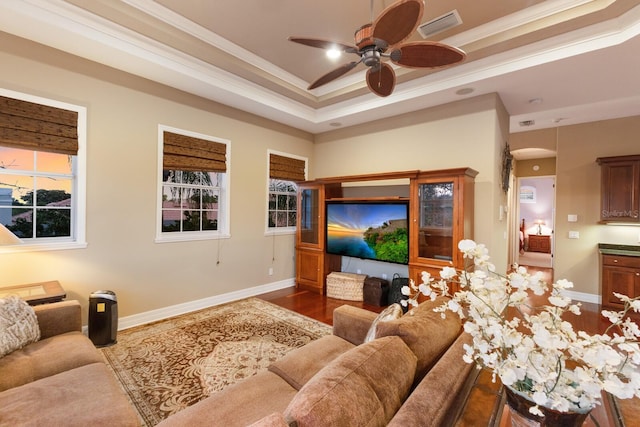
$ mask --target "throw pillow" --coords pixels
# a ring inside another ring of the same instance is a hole
[[[380,427],[386,426],[408,396],[414,377],[417,358],[399,337],[386,337],[360,345],[345,353],[317,373],[295,396],[285,411],[284,416],[289,424],[294,423],[307,427],[346,426],[357,426]]]
[[[39,340],[40,336],[39,326],[35,312],[31,306],[17,296],[11,296],[0,299],[0,358],[23,347],[28,344]]]
[[[379,314],[374,320],[371,325],[365,338],[364,342],[369,342],[376,338],[377,327],[380,322],[388,321],[400,318],[403,314],[403,309],[401,305],[396,303],[390,305],[381,312]]]

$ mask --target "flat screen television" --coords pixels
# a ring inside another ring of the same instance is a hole
[[[326,206],[327,225],[326,230],[326,253],[358,258],[403,264],[408,264],[409,255],[408,232],[409,210],[408,201],[327,201]]]

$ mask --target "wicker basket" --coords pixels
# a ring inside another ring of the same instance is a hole
[[[368,277],[365,275],[352,273],[332,272],[327,277],[326,295],[329,297],[339,299],[355,301],[363,301],[363,290],[364,280]]]

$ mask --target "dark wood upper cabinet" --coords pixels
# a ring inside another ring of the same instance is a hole
[[[601,203],[600,222],[604,223],[621,222],[640,222],[639,214],[640,210],[640,155],[633,155],[629,156],[604,157],[596,159],[601,168]]]

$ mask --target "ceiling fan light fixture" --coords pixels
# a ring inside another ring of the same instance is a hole
[[[424,0],[398,0],[380,13],[377,18],[371,22],[360,27],[354,34],[355,46],[318,39],[298,37],[289,37],[290,41],[312,47],[328,50],[334,47],[343,52],[357,55],[359,60],[348,63],[328,72],[309,85],[308,90],[312,90],[336,79],[349,72],[361,63],[369,67],[367,74],[367,85],[372,92],[383,97],[388,96],[393,92],[396,81],[395,73],[390,65],[382,61],[388,57],[396,66],[414,68],[439,68],[456,64],[464,60],[467,56],[462,50],[439,42],[404,42],[409,39],[419,24],[424,10]],[[392,53],[386,53],[391,47]]]
[[[332,60],[336,60],[336,59],[340,58],[342,52],[338,49],[334,47],[327,50],[326,53],[327,57]]]

